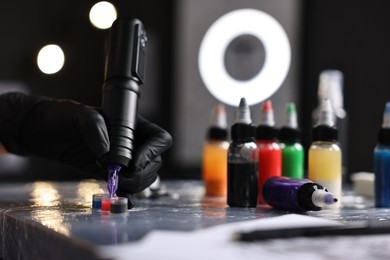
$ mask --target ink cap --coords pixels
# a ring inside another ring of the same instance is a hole
[[[101,209],[101,205],[102,197],[106,195],[107,194],[93,194],[92,199],[92,209],[95,210],[99,210]]]
[[[324,97],[321,104],[321,108],[318,121],[316,125],[314,127],[312,131],[312,140],[315,141],[325,141],[336,142],[338,139],[338,132],[335,126],[333,118],[334,116],[331,104],[329,99],[325,98]]]
[[[127,212],[128,206],[128,198],[124,197],[114,197],[110,199],[110,213],[123,213]]]
[[[233,141],[242,141],[246,142],[249,141],[253,141],[255,140],[256,132],[256,128],[252,123],[251,115],[250,114],[250,110],[245,98],[241,98],[239,106],[237,109],[236,116],[235,124],[232,125],[231,130],[231,137]]]
[[[108,195],[103,195],[101,198],[101,211],[110,211],[110,201],[111,197]]]

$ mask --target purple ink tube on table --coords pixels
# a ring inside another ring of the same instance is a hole
[[[307,179],[283,177],[270,177],[265,183],[263,187],[263,197],[266,203],[277,209],[292,211],[316,211],[320,210],[324,207],[329,206],[337,202],[337,199],[324,187]]]

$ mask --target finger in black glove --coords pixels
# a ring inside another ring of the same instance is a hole
[[[156,180],[158,171],[162,164],[161,154],[169,148],[172,144],[172,137],[168,132],[155,124],[148,121],[139,115],[137,118],[137,125],[135,133],[135,147],[133,157],[133,159],[130,164],[127,171],[121,172],[119,175],[119,181],[118,194],[123,194],[128,193],[132,194],[140,192],[151,185]]]

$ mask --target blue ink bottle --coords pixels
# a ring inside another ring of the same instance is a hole
[[[378,134],[378,143],[374,150],[374,162],[375,184],[375,207],[390,207],[390,102],[387,102],[385,108],[382,126]]]

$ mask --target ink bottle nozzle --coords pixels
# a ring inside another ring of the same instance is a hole
[[[330,100],[325,98],[323,100],[321,104],[319,116],[318,121],[313,130],[312,136],[313,142],[316,141],[329,141],[334,142],[338,140],[338,132],[335,126],[333,118],[333,114],[331,105]]]
[[[227,127],[227,121],[225,107],[223,104],[219,104],[213,108],[210,115],[210,125],[211,127],[215,127],[223,129],[226,129]]]
[[[333,194],[325,190],[321,189],[317,189],[313,192],[312,197],[312,203],[316,206],[321,208],[327,206],[331,205],[337,202],[338,200],[339,199],[335,198]]]
[[[257,127],[256,132],[256,140],[273,140],[277,139],[278,131],[275,127],[274,113],[273,110],[272,103],[269,99],[262,104],[261,109],[260,121]]]
[[[298,127],[297,116],[296,108],[294,103],[292,102],[286,104],[286,119],[285,123],[281,128],[279,131],[278,137],[280,142],[283,143],[287,143],[296,142],[300,141],[300,131]]]
[[[249,107],[245,98],[241,98],[238,109],[237,110],[235,122],[238,123],[251,124],[252,122],[250,111]]]
[[[231,130],[231,136],[232,140],[243,140],[254,139],[256,129],[252,123],[252,121],[249,107],[247,103],[245,98],[241,98],[236,114],[235,124],[232,125]]]
[[[292,102],[288,103],[287,102],[286,109],[286,114],[287,116],[286,120],[285,127],[290,127],[288,128],[296,129],[298,128],[297,117],[296,108],[294,103]]]
[[[331,103],[329,99],[328,98],[324,98],[321,102],[321,103],[317,125],[323,125],[331,127],[335,126],[334,125],[333,112]]]
[[[273,109],[271,100],[267,100],[262,104],[261,111],[261,119],[259,123],[259,125],[262,125],[274,127],[275,125]]]

